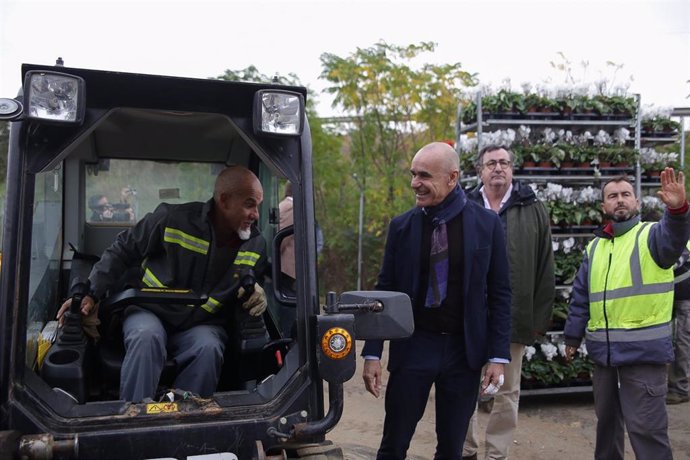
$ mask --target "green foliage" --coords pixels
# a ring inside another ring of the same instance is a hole
[[[572,284],[583,258],[583,253],[578,250],[574,250],[568,253],[561,252],[555,253],[554,262],[554,273],[558,284],[563,284],[567,285]]]
[[[560,384],[566,379],[566,375],[567,367],[555,360],[548,361],[543,357],[535,355],[530,361],[523,359],[522,370],[522,377],[526,380],[535,380],[549,386]]]
[[[549,201],[544,203],[548,210],[553,224],[566,226],[575,225],[582,225],[586,223],[589,225],[601,223],[602,219],[601,211],[596,203],[581,203],[558,201]]]
[[[407,172],[413,155],[421,146],[432,141],[453,139],[457,106],[463,86],[475,85],[474,75],[462,70],[460,64],[434,65],[420,62],[423,54],[434,52],[436,44],[428,42],[403,46],[397,46],[381,41],[368,48],[358,48],[346,58],[326,52],[321,56],[322,70],[321,78],[330,84],[326,91],[334,96],[333,106],[356,120],[347,130],[343,151],[338,153],[337,166],[328,173],[319,171],[315,165],[315,177],[321,182],[324,213],[333,215],[324,231],[330,249],[341,251],[340,255],[325,253],[330,271],[341,271],[343,276],[336,278],[332,272],[325,281],[329,289],[336,290],[344,281],[352,280],[347,287],[351,289],[356,280],[347,273],[356,273],[357,245],[357,229],[360,187],[351,175],[356,174],[365,196],[365,223],[363,239],[363,288],[372,288],[381,263],[386,229],[391,218],[414,205]]]
[[[269,76],[260,72],[255,66],[251,65],[246,68],[239,70],[232,70],[226,69],[222,75],[215,78],[219,80],[234,81],[256,82],[265,83],[273,83],[296,86],[301,86],[299,78],[296,74],[291,73],[286,76],[275,75],[273,76]]]
[[[536,352],[529,361],[523,357],[522,368],[522,375],[523,387],[536,386],[570,386],[580,384],[591,384],[591,379],[594,366],[591,360],[584,356],[578,354],[569,362],[564,359],[560,354],[548,360],[540,348],[539,344],[534,344]]]
[[[484,95],[482,98],[482,111],[490,113],[502,113],[509,112],[524,113],[527,105],[523,94],[501,89],[494,94]]]
[[[680,123],[676,121],[666,117],[657,116],[649,119],[642,120],[641,124],[643,132],[654,133],[677,133],[680,128]]]

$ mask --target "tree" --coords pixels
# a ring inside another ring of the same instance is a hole
[[[364,262],[365,287],[371,287],[380,262],[383,248],[381,241],[391,217],[414,204],[406,173],[413,155],[422,145],[435,140],[453,139],[457,105],[463,87],[477,84],[474,75],[462,70],[460,63],[438,65],[418,62],[423,54],[434,52],[436,45],[430,41],[401,47],[381,41],[369,48],[359,48],[347,58],[324,52],[321,57],[322,69],[321,77],[332,85],[325,90],[335,96],[333,106],[352,116],[355,120],[347,131],[349,149],[343,155],[348,167],[341,170],[337,183],[327,189],[336,191],[326,198],[326,208],[336,210],[341,220],[358,215],[356,206],[343,207],[343,202],[357,204],[359,190],[351,176],[356,173],[364,185],[366,192],[366,234],[364,242],[366,258]],[[346,222],[330,237],[342,242],[343,248],[353,243],[351,226]],[[348,257],[347,262],[354,264],[354,257]]]

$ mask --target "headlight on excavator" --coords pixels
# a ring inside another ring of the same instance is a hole
[[[84,116],[85,100],[85,82],[81,77],[50,71],[30,71],[25,74],[24,87],[24,98],[27,118],[47,122],[65,124],[81,124]]]
[[[304,115],[304,99],[302,94],[290,91],[274,90],[260,90],[255,94],[254,105],[254,129],[257,134],[284,136],[298,136],[302,134]]]

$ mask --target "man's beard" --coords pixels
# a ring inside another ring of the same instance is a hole
[[[612,214],[607,215],[607,218],[614,222],[624,222],[631,219],[632,218],[639,214],[639,209],[635,209],[633,210],[627,211],[624,215],[620,215]]]
[[[245,229],[247,230],[241,229],[240,228],[237,232],[238,235],[241,240],[248,240],[251,236],[251,229]]]

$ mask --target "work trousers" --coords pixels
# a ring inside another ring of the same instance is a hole
[[[690,300],[679,300],[674,302],[675,325],[674,332],[674,347],[675,361],[669,366],[668,375],[668,391],[685,396],[689,396],[688,378],[690,355]]]
[[[636,459],[672,460],[672,454],[668,434],[668,423],[665,398],[667,391],[665,364],[638,364],[615,367],[596,365],[593,374],[593,390],[595,410],[597,418],[595,460],[622,460],[624,456],[624,426],[627,431]]]
[[[406,348],[406,353],[389,375],[385,398],[385,417],[382,442],[377,455],[377,460],[404,460],[418,422],[423,415],[432,385],[435,387],[436,430],[437,442],[434,460],[453,460],[461,458],[462,441],[476,403],[480,370],[471,370],[468,366],[463,338],[459,336],[426,332],[417,330],[408,340],[412,342]]]
[[[167,331],[160,319],[154,313],[139,307],[129,307],[123,323],[124,341],[126,352],[121,371],[120,386],[120,399],[137,402],[154,397],[164,365],[169,356],[175,361],[177,373],[174,384],[174,388],[198,394],[203,397],[210,397],[216,389],[222,366],[227,333],[221,325],[198,325],[183,331]]]
[[[485,453],[485,459],[504,459],[508,458],[509,449],[512,444],[513,436],[517,426],[520,390],[522,359],[525,345],[511,342],[511,362],[506,364],[504,370],[504,384],[493,397],[493,404],[486,428],[485,442],[486,446]],[[477,418],[477,411],[475,410],[469,425],[463,448],[463,456],[471,456],[478,453],[479,446],[479,438]]]

